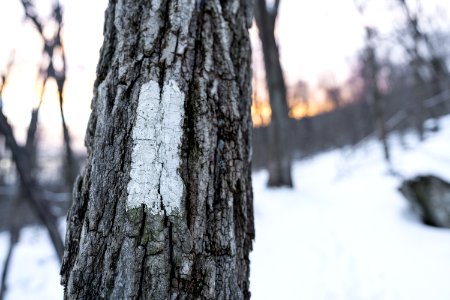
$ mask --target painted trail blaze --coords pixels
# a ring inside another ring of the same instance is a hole
[[[132,132],[133,144],[130,178],[127,188],[128,195],[127,202],[127,209],[135,208],[145,204],[150,212],[154,214],[164,214],[163,208],[168,215],[176,213],[180,210],[184,184],[178,172],[181,163],[180,152],[181,141],[183,132],[182,128],[184,116],[184,94],[173,80],[166,82],[161,90],[158,82],[152,80],[142,85],[140,92],[135,124]]]

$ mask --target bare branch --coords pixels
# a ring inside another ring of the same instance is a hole
[[[7,287],[6,281],[8,273],[9,272],[11,259],[14,248],[14,247],[17,243],[19,238],[20,229],[15,226],[11,226],[10,233],[10,239],[8,251],[4,262],[3,267],[1,279],[0,294],[0,300],[3,300],[5,296]]]
[[[25,11],[25,14],[28,19],[30,19],[35,26],[36,28],[43,37],[43,26],[41,22],[38,18],[37,14],[36,14],[34,5],[31,0],[21,0],[22,5]]]
[[[11,151],[17,169],[25,192],[30,205],[46,227],[48,231],[58,257],[61,261],[64,249],[64,244],[58,230],[56,223],[56,218],[51,213],[48,205],[37,197],[37,190],[33,179],[28,171],[30,163],[27,155],[24,149],[17,144],[11,127],[2,111],[0,109],[0,133],[4,135],[8,147]]]
[[[34,11],[34,6],[31,0],[21,0],[27,17],[34,23],[44,42],[43,55],[49,58],[42,61],[40,76],[44,78],[43,88],[45,88],[45,83],[49,78],[53,78],[57,84],[59,99],[59,103],[63,132],[64,144],[66,155],[66,162],[67,166],[66,175],[66,180],[69,185],[73,183],[78,172],[78,166],[73,154],[69,132],[65,119],[63,107],[63,91],[66,78],[66,58],[61,36],[63,24],[63,10],[58,0],[53,7],[52,16],[57,25],[56,32],[50,39],[46,38],[43,33],[43,25],[39,20]],[[61,69],[56,69],[54,63],[54,57],[59,54],[61,56],[62,64]],[[42,96],[41,94],[40,105],[42,102]],[[36,123],[37,121],[37,111],[36,113]],[[43,63],[47,61],[49,62],[47,64]],[[61,50],[58,52],[54,51],[56,50]]]

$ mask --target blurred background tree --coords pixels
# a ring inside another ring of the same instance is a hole
[[[37,81],[41,84],[41,90],[39,102],[32,110],[24,145],[19,145],[14,132],[2,110],[0,114],[0,132],[3,136],[5,144],[17,169],[18,181],[16,190],[14,184],[6,186],[7,195],[13,195],[7,203],[2,203],[4,214],[3,218],[5,227],[9,228],[10,236],[9,248],[2,270],[0,300],[4,297],[7,287],[6,282],[14,248],[19,240],[21,228],[30,223],[34,223],[37,219],[45,225],[51,238],[57,256],[61,261],[64,248],[63,241],[58,228],[57,218],[65,215],[70,199],[70,193],[73,183],[78,172],[78,164],[72,150],[69,130],[65,120],[63,107],[64,99],[63,95],[66,78],[66,62],[62,38],[63,16],[62,7],[58,1],[54,2],[49,18],[44,23],[38,15],[34,3],[30,0],[21,0],[26,20],[32,24],[42,40],[42,54]],[[39,112],[44,99],[44,94],[49,80],[54,80],[56,84],[63,132],[63,140],[65,151],[61,173],[65,175],[60,177],[55,183],[39,179],[43,172],[40,168],[40,159],[38,149],[38,142]],[[11,70],[14,66],[14,56],[12,55],[5,71],[1,77],[0,98],[3,93],[4,87],[8,82]]]
[[[269,92],[269,96],[271,111],[271,122],[268,127],[268,140],[267,140],[269,152],[267,163],[269,174],[268,187],[281,187],[283,186],[292,187],[291,162],[291,151],[288,144],[289,132],[289,111],[288,107],[286,86],[280,61],[278,48],[275,36],[275,26],[279,8],[280,0],[276,0],[272,7],[268,7],[266,0],[255,0],[255,19],[259,34],[262,46],[267,86]]]

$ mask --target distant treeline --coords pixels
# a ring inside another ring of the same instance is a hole
[[[289,123],[288,142],[289,149],[295,158],[304,158],[327,150],[349,146],[356,145],[369,136],[375,136],[375,122],[371,107],[363,92],[358,98],[349,103],[340,105],[332,111],[309,117],[305,117],[299,120],[290,119]],[[437,83],[431,82],[423,85],[410,85],[404,84],[398,85],[383,96],[386,126],[389,134],[395,132],[402,135],[409,129],[416,131],[418,135],[423,135],[422,131],[427,129],[424,123],[427,119],[436,119],[450,112],[449,106],[449,93],[440,89]],[[253,169],[264,168],[268,159],[267,145],[268,141],[268,126],[254,128],[253,139]]]

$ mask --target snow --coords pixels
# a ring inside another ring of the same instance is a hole
[[[423,226],[410,211],[406,202],[398,191],[401,179],[390,175],[382,157],[380,145],[373,140],[355,150],[347,149],[330,151],[296,163],[293,169],[295,189],[268,190],[265,186],[268,172],[262,171],[254,173],[256,238],[251,258],[251,290],[253,299],[346,299],[393,299],[397,300],[450,299],[450,230]],[[6,299],[62,299],[62,289],[59,285],[59,268],[46,232],[38,226],[22,230],[21,240],[12,260],[12,270],[8,279],[9,291]],[[441,121],[444,130],[427,137],[425,143],[419,143],[413,134],[407,135],[402,143],[396,135],[391,138],[393,162],[394,169],[404,177],[431,173],[450,180],[450,116]],[[8,233],[0,233],[0,264],[5,259],[8,242]]]
[[[22,230],[19,242],[15,248],[12,259],[10,263],[10,269],[7,280],[7,289],[6,300],[11,299],[20,299],[35,300],[33,299],[59,300],[63,298],[63,289],[60,284],[59,267],[59,263],[53,249],[47,233],[42,227],[35,226],[26,228]],[[0,269],[3,268],[3,264],[9,243],[9,238],[7,233],[0,233]]]
[[[391,176],[381,154],[381,145],[372,141],[356,151],[332,151],[295,164],[294,171],[295,189],[268,190],[265,186],[268,174],[264,171],[254,174],[256,241],[251,257],[251,288],[253,299],[450,299],[450,231],[422,225],[410,211],[406,202],[398,191],[401,179]],[[450,117],[442,121],[445,130],[428,138],[425,143],[419,144],[412,135],[407,136],[405,142],[410,149],[404,150],[396,136],[391,139],[393,146],[393,168],[405,177],[432,173],[450,181]]]

